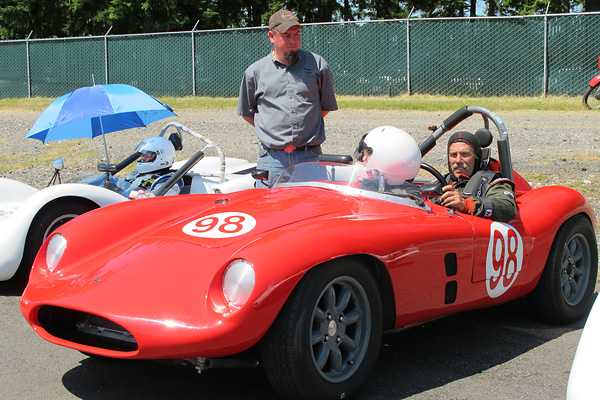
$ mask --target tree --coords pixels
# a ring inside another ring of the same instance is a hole
[[[3,39],[20,39],[27,38],[30,32],[33,31],[32,37],[39,37],[37,38],[63,36],[63,26],[67,13],[67,8],[65,4],[61,2],[49,2],[45,0],[1,0],[0,5],[0,34]]]
[[[82,36],[93,35],[95,36],[103,34],[111,27],[111,25],[105,3],[94,0],[71,0],[66,2],[67,8],[67,19],[64,25],[64,33],[68,36]]]
[[[374,19],[389,19],[406,18],[412,9],[426,17],[476,16],[477,0],[246,0],[65,0],[52,2],[47,0],[0,0],[0,39],[24,39],[33,31],[34,38],[88,36],[102,36],[112,27],[111,34],[120,34],[183,31],[190,31],[198,21],[197,29],[266,26],[270,15],[279,8],[286,8],[295,12],[304,23]],[[520,15],[545,13],[549,0],[486,0],[488,15]],[[584,11],[600,11],[600,0],[552,0],[548,10],[552,13],[568,12],[581,4]]]
[[[583,11],[590,12],[596,11],[600,11],[600,0],[583,0]]]

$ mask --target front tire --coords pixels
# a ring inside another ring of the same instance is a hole
[[[307,273],[295,289],[261,343],[260,348],[264,368],[271,384],[282,397],[301,399],[338,399],[351,396],[359,390],[374,367],[381,342],[382,328],[382,308],[378,287],[372,274],[366,266],[353,259],[347,258],[329,262],[316,267]]]
[[[56,229],[72,219],[96,208],[91,204],[87,204],[79,202],[61,202],[47,204],[33,220],[28,232],[24,249],[23,258],[14,279],[26,284],[28,279],[31,268],[36,255],[41,246],[47,237]]]
[[[583,97],[583,105],[590,109],[600,109],[600,82],[594,86],[590,86],[584,94]]]
[[[597,278],[598,264],[598,254],[595,233],[589,220],[582,216],[575,216],[564,223],[559,229],[552,245],[543,273],[535,289],[529,296],[529,300],[534,312],[539,316],[550,322],[564,324],[572,323],[581,319],[588,313],[591,306]]]

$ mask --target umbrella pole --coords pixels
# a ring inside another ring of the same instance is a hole
[[[107,162],[108,165],[110,163],[109,158],[107,147],[105,136],[105,135],[106,134],[102,133],[104,144],[106,156]]]
[[[99,121],[100,123],[103,140],[105,149],[107,164],[111,163],[110,162],[108,152],[107,145],[103,128],[102,121],[102,117],[99,117]]]

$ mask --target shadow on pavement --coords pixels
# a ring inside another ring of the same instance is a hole
[[[0,281],[0,296],[21,296],[27,284],[27,280],[22,278],[18,279],[20,277],[16,277],[6,281]]]
[[[504,363],[568,332],[582,328],[585,321],[566,326],[549,325],[538,321],[530,315],[526,299],[519,300],[489,309],[473,311],[447,317],[413,329],[385,335],[376,368],[359,398],[365,400],[404,398],[474,375],[493,367]],[[261,368],[245,369],[215,369],[198,374],[193,367],[173,365],[152,361],[135,361],[88,358],[63,376],[63,386],[78,398],[91,400],[103,398],[154,399],[200,399],[217,397],[223,399],[272,399],[277,398]]]

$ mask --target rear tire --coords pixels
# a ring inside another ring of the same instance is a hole
[[[260,345],[261,356],[267,376],[273,387],[282,397],[301,399],[339,399],[353,396],[361,387],[374,367],[378,355],[382,333],[382,308],[378,287],[369,269],[354,259],[347,258],[329,262],[316,267],[305,275],[288,300]]]
[[[567,220],[559,229],[553,243],[541,277],[535,289],[529,296],[529,301],[535,314],[547,321],[555,323],[566,324],[572,323],[581,319],[588,313],[591,306],[597,278],[598,264],[598,253],[595,233],[589,220],[579,215]]]
[[[600,82],[594,86],[590,86],[584,94],[583,97],[583,105],[590,109],[600,109]]]

